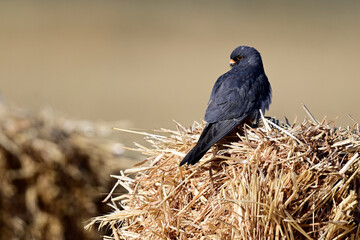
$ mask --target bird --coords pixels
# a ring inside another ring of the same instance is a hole
[[[190,165],[196,164],[205,154],[210,148],[240,125],[246,123],[258,122],[260,115],[259,110],[263,111],[268,110],[272,100],[272,89],[264,70],[261,55],[255,48],[247,46],[239,46],[233,50],[230,56],[230,70],[219,77],[215,83],[211,92],[204,118],[206,124],[196,144],[181,161],[180,166],[185,164]]]

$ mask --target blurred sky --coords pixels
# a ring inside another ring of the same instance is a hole
[[[48,106],[72,118],[96,120],[131,120],[134,127],[143,129],[174,128],[173,119],[187,126],[202,119],[212,87],[217,78],[229,69],[228,65],[230,52],[239,45],[249,45],[258,49],[262,55],[266,72],[273,88],[273,103],[267,115],[282,118],[286,115],[291,121],[297,116],[302,120],[305,115],[301,104],[305,104],[320,121],[326,114],[330,120],[338,116],[337,125],[351,125],[352,121],[346,116],[350,114],[360,122],[359,101],[360,81],[359,77],[360,33],[360,1],[164,1],[96,1],[86,0],[69,1],[2,1],[0,3],[0,91],[4,98],[21,106],[35,110]]]

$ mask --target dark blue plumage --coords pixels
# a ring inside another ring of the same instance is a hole
[[[244,122],[249,122],[258,121],[260,108],[264,113],[268,108],[271,102],[272,94],[270,84],[265,74],[260,54],[255,48],[244,46],[239,46],[230,55],[231,70],[219,77],[215,83],[211,93],[204,119],[207,123],[196,145],[185,157],[180,164],[180,166],[186,163],[191,164],[197,163],[210,148],[220,140],[231,132],[236,127]]]

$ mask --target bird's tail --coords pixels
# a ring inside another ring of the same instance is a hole
[[[186,163],[192,165],[198,162],[212,146],[220,140],[227,135],[238,125],[239,125],[240,121],[234,120],[227,120],[215,123],[210,123],[206,125],[201,135],[200,136],[198,141],[194,148],[190,150],[188,154],[184,158],[179,165],[181,166]]]

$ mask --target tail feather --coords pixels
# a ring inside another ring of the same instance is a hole
[[[220,122],[212,123],[207,124],[202,133],[197,143],[193,149],[191,149],[181,162],[180,166],[184,165],[185,163],[193,165],[199,161],[212,146],[231,132],[236,126],[240,124],[241,121],[237,120],[225,120]]]

